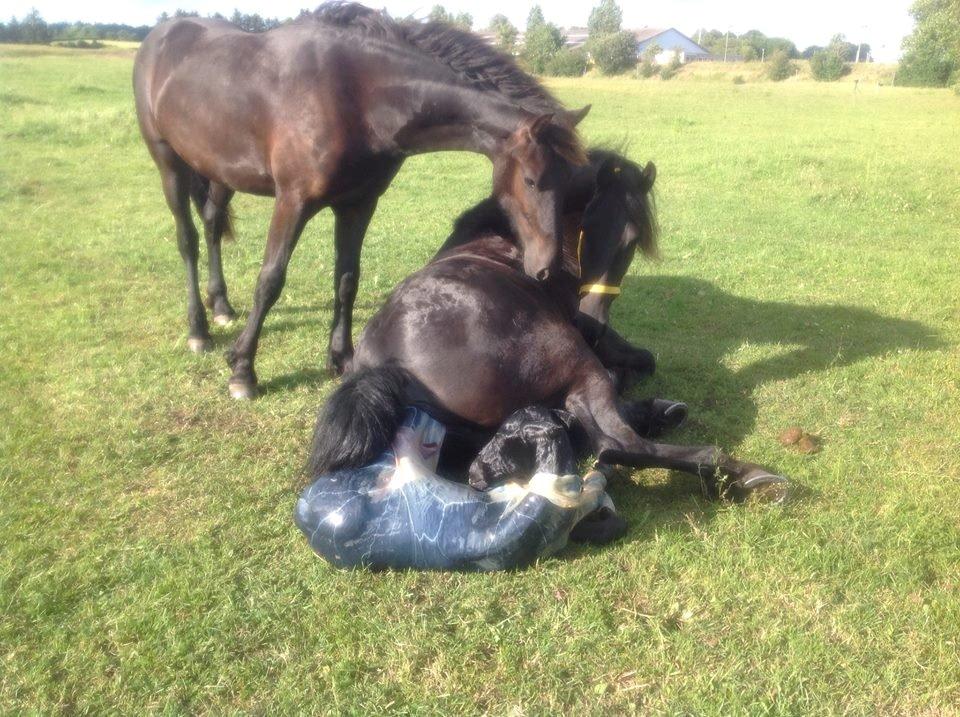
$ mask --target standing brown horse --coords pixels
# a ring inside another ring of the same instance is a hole
[[[140,131],[161,173],[164,194],[176,221],[179,250],[187,268],[189,347],[197,352],[210,347],[210,335],[197,281],[198,235],[189,213],[191,195],[202,217],[209,257],[208,297],[216,323],[228,323],[233,317],[220,262],[220,239],[229,228],[228,205],[235,191],[276,197],[265,254],[247,324],[229,353],[231,395],[242,399],[256,393],[255,352],[265,316],[282,291],[288,262],[306,222],[321,209],[330,206],[335,214],[334,318],[329,347],[329,364],[340,372],[352,355],[351,316],[358,283],[361,244],[377,203],[408,155],[443,150],[466,150],[484,154],[493,161],[493,193],[508,216],[523,248],[523,270],[540,281],[558,268],[561,206],[571,166],[584,163],[585,155],[574,128],[587,111],[568,112],[532,78],[476,36],[441,23],[398,22],[359,4],[328,3],[300,20],[264,33],[245,33],[226,21],[183,18],[160,25],[147,36],[136,57],[133,80]]]

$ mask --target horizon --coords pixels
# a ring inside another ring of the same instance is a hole
[[[758,30],[769,37],[782,37],[794,42],[799,52],[812,45],[826,46],[834,34],[841,33],[852,43],[868,43],[876,62],[895,62],[900,58],[902,40],[912,32],[915,23],[909,13],[910,0],[894,0],[879,7],[866,0],[838,3],[827,0],[811,0],[803,6],[779,8],[754,0],[742,0],[721,6],[708,0],[674,0],[651,7],[622,3],[624,29],[638,29],[645,27],[674,28],[696,40],[696,29],[728,31],[740,35],[750,30]],[[163,12],[171,14],[178,8],[207,15],[218,12],[228,17],[237,9],[241,12],[282,19],[295,16],[304,8],[317,6],[300,0],[282,0],[269,4],[255,0],[201,0],[194,2],[171,3],[164,0],[143,0],[120,4],[112,0],[92,0],[84,5],[84,13],[77,13],[75,4],[62,0],[11,0],[6,15],[21,18],[35,7],[46,22],[118,23],[136,26],[153,25]],[[473,30],[483,30],[495,14],[505,14],[522,32],[531,7],[539,3],[547,20],[563,28],[586,25],[590,11],[597,3],[592,0],[575,5],[559,0],[513,3],[502,0],[482,4],[477,0],[450,0],[440,3],[409,0],[369,1],[366,6],[385,9],[395,17],[424,18],[436,3],[455,13],[468,12],[473,18]]]

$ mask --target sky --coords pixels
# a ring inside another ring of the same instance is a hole
[[[908,10],[913,0],[804,0],[787,3],[768,0],[662,0],[655,2],[620,0],[625,28],[656,27],[673,27],[690,36],[699,27],[742,33],[754,28],[769,36],[787,37],[801,50],[810,45],[826,45],[834,34],[843,33],[850,42],[870,42],[875,60],[891,62],[899,58],[902,38],[911,33],[913,22]],[[135,25],[152,24],[160,13],[181,7],[207,14],[218,12],[229,16],[235,7],[244,12],[282,18],[296,15],[302,7],[313,7],[320,2],[306,0],[90,0],[80,3],[73,0],[5,0],[3,15],[21,17],[35,6],[47,22],[60,21],[117,22]],[[484,28],[492,15],[502,13],[522,29],[534,0],[439,0],[450,11],[471,13],[475,29]],[[539,0],[546,19],[560,26],[585,25],[594,0]],[[395,17],[424,17],[438,0],[366,0],[371,7],[384,7]]]

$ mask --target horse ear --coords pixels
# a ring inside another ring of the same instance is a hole
[[[592,104],[588,104],[577,110],[565,110],[562,114],[562,119],[571,129],[574,128],[585,118],[592,108]]]
[[[656,166],[652,161],[648,161],[642,172],[644,189],[646,191],[650,191],[656,179]]]
[[[554,113],[539,115],[531,121],[528,127],[531,136],[535,139],[540,139],[541,135],[554,119]]]

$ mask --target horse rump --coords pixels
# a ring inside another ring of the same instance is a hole
[[[308,475],[312,478],[341,469],[362,467],[373,462],[389,447],[402,420],[407,402],[407,387],[412,377],[406,370],[396,366],[387,365],[371,368],[361,368],[347,376],[333,393],[319,413],[315,427],[307,467]]]

